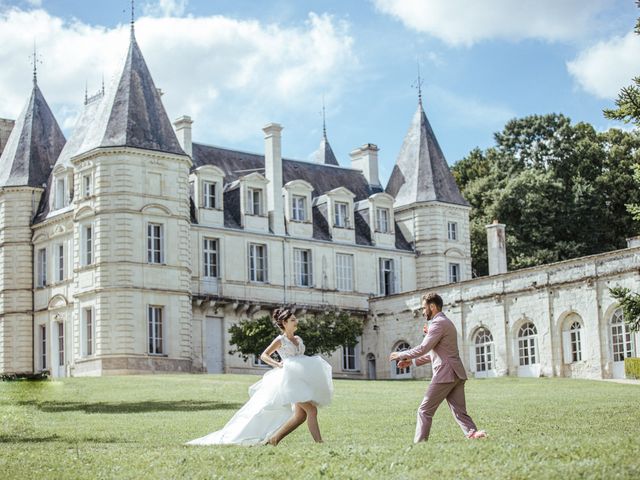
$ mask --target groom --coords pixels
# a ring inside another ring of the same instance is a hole
[[[467,438],[474,439],[486,437],[486,433],[478,430],[475,424],[466,411],[464,385],[467,378],[465,370],[459,355],[457,340],[457,332],[454,324],[442,313],[443,301],[437,293],[428,293],[422,296],[422,308],[424,317],[431,322],[430,328],[424,327],[426,335],[421,344],[412,349],[400,352],[393,352],[390,357],[391,361],[398,360],[398,368],[405,368],[412,364],[417,366],[432,362],[433,366],[433,377],[417,413],[417,423],[414,443],[428,440],[433,416],[442,401],[446,400],[456,420],[461,427]]]

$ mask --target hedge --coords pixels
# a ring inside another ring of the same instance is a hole
[[[625,358],[625,374],[626,378],[631,379],[640,379],[640,358],[629,357],[631,358]]]

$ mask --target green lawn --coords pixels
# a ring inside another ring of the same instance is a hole
[[[514,379],[471,380],[467,384],[468,410],[480,428],[486,429],[491,438],[483,441],[466,441],[445,404],[437,413],[428,444],[412,445],[415,411],[427,384],[423,381],[336,381],[334,403],[319,412],[324,444],[313,444],[305,425],[276,447],[186,447],[182,443],[220,428],[247,398],[247,387],[258,378],[251,376],[160,375],[74,379],[44,382],[0,382],[0,477],[27,479],[69,478],[239,478],[243,479],[328,478],[380,479],[459,478],[515,479],[520,478],[640,478],[640,386],[564,379]]]

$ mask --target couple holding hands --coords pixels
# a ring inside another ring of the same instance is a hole
[[[250,399],[221,430],[191,441],[187,445],[235,444],[244,445],[269,444],[275,446],[286,436],[306,421],[310,432],[315,442],[322,442],[317,416],[317,407],[329,404],[333,394],[332,371],[330,365],[319,356],[304,356],[305,347],[302,339],[295,334],[298,322],[292,311],[287,308],[278,308],[272,314],[272,321],[281,332],[263,352],[260,359],[274,368],[265,374],[261,380],[249,388]],[[442,312],[443,300],[437,293],[429,293],[422,296],[422,308],[424,317],[432,322],[430,327],[424,326],[425,336],[421,344],[412,349],[391,354],[390,361],[397,361],[400,368],[405,368],[410,365],[418,366],[431,362],[433,366],[433,377],[417,413],[417,422],[414,444],[428,439],[433,416],[439,405],[446,400],[455,418],[467,438],[476,439],[487,437],[486,433],[478,429],[466,410],[464,387],[467,376],[459,355],[456,327]],[[282,361],[275,361],[271,356],[275,351]]]

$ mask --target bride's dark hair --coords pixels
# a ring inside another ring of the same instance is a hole
[[[272,319],[273,323],[280,331],[284,331],[284,322],[288,320],[293,315],[293,311],[291,309],[284,307],[280,308],[276,308],[272,313]]]

